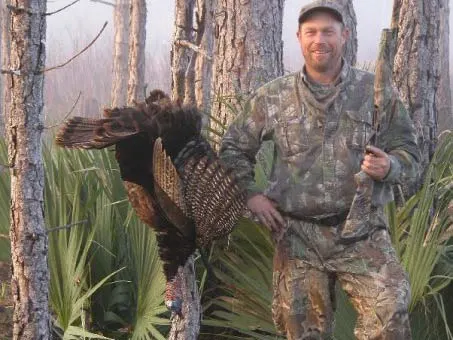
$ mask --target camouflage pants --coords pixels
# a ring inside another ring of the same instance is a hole
[[[277,245],[274,261],[274,298],[272,307],[274,321],[280,332],[286,333],[288,340],[331,339],[334,325],[335,291],[335,284],[337,280],[348,296],[358,314],[358,318],[354,333],[357,339],[407,340],[411,338],[409,320],[407,311],[410,295],[410,289],[408,279],[397,259],[387,229],[377,228],[372,231],[367,239],[346,245],[338,243],[338,229],[334,227],[320,226],[289,219],[287,231]]]

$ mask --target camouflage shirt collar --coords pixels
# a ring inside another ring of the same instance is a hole
[[[333,84],[324,85],[315,83],[309,80],[304,68],[300,73],[299,88],[303,102],[310,108],[326,112],[333,103],[344,88],[346,87],[350,80],[350,67],[347,62],[343,58],[343,64],[341,72]]]

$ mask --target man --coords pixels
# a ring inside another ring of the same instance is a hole
[[[312,339],[330,339],[333,331],[335,283],[339,283],[348,295],[358,314],[355,335],[357,339],[411,339],[407,310],[410,295],[408,278],[398,261],[389,237],[383,205],[393,199],[390,185],[416,177],[419,157],[413,125],[401,102],[394,96],[385,106],[386,114],[381,117],[378,147],[366,146],[373,129],[372,123],[374,78],[372,74],[350,67],[342,58],[343,47],[348,37],[348,29],[344,27],[342,10],[334,1],[320,0],[303,7],[300,13],[297,36],[306,63],[302,71],[275,80],[258,89],[248,102],[244,111],[229,128],[224,138],[220,153],[222,159],[229,165],[235,167],[239,178],[248,189],[248,207],[273,234],[275,239],[273,317],[277,327],[291,340]],[[340,234],[355,192],[353,176],[362,169],[375,180],[370,221],[365,234],[348,240],[342,239]],[[253,171],[256,154],[264,140],[273,140],[275,144],[275,157],[268,187],[264,193],[255,188]]]

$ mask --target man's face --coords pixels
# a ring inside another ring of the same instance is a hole
[[[336,68],[342,56],[343,48],[348,36],[348,31],[343,27],[342,23],[338,22],[330,13],[319,11],[310,15],[300,26],[297,35],[307,67],[321,73],[329,71]]]

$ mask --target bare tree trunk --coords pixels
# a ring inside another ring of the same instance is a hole
[[[178,100],[186,104],[195,105],[205,111],[210,105],[210,91],[212,71],[213,31],[213,6],[214,0],[177,0],[175,8],[175,30],[171,54],[172,66],[172,95],[174,100]]]
[[[1,55],[0,64],[0,68],[5,69],[9,69],[10,61],[10,53],[9,55],[10,47],[10,12],[6,6],[10,4],[10,0],[5,0],[4,4],[2,4],[0,8],[2,20],[1,27],[1,33],[0,37],[1,41],[1,49],[3,52]],[[9,109],[10,97],[11,79],[5,75],[1,74],[0,79],[0,133],[2,133],[3,135],[6,117],[6,114]]]
[[[177,315],[173,318],[170,332],[168,340],[194,340],[198,339],[200,327],[201,310],[200,299],[196,282],[196,276],[194,265],[194,259],[192,255],[188,260],[182,271],[181,276],[182,285],[181,286],[183,303],[182,308],[182,318]]]
[[[345,14],[344,21],[345,25],[350,31],[350,36],[348,41],[345,47],[344,56],[346,60],[351,65],[355,65],[357,61],[357,50],[358,46],[357,35],[357,23],[356,14],[354,9],[352,0],[339,0],[343,7],[343,13]]]
[[[449,0],[440,0],[440,40],[439,44],[440,48],[440,70],[444,70],[440,74],[440,85],[437,94],[436,101],[436,105],[438,112],[439,133],[444,130],[453,128],[453,116],[451,92],[450,77],[449,52],[449,17],[450,13],[449,4]]]
[[[214,37],[213,33],[214,29],[213,21],[214,15],[213,17],[214,0],[197,0],[196,12],[197,24],[197,38],[200,42],[199,45],[203,53],[198,53],[196,58],[195,69],[195,84],[194,88],[195,94],[195,102],[198,107],[206,112],[210,112],[211,102],[211,93],[212,71],[213,64],[212,59],[214,43]]]
[[[199,59],[205,57],[200,53],[196,53],[192,50],[187,68],[185,79],[184,90],[184,104],[196,105],[196,92],[195,87],[197,72],[197,62]],[[200,49],[202,48],[201,44],[204,36],[204,30],[206,22],[204,7],[205,1],[196,0],[196,6],[192,5],[192,10],[195,15],[196,23],[193,30],[197,33],[192,38],[195,46],[196,46]]]
[[[3,11],[4,4],[0,5],[0,40],[2,39],[4,22],[4,9]],[[3,99],[0,95],[0,136],[3,132],[3,127],[4,121],[3,116],[4,118],[3,111]],[[6,68],[3,64],[3,47],[0,43],[0,69],[2,69]],[[0,73],[0,91],[3,91],[4,81],[3,82],[4,75]]]
[[[440,81],[440,41],[439,37],[440,25],[440,0],[396,0],[393,17],[398,21],[398,38],[396,55],[394,61],[394,82],[404,103],[408,108],[417,130],[419,147],[422,153],[422,170],[426,169],[434,152],[438,126],[437,117],[436,99]],[[410,195],[416,188],[409,188]]]
[[[171,53],[172,93],[172,99],[188,104],[195,105],[195,65],[198,58],[197,55],[193,49],[199,47],[203,33],[200,24],[200,19],[197,14],[197,27],[194,27],[194,16],[195,0],[176,0],[175,5],[175,28]],[[200,326],[201,309],[194,267],[194,260],[191,256],[178,277],[182,282],[181,286],[183,303],[182,310],[182,317],[175,315],[172,321],[170,333],[168,339],[171,340],[194,340],[198,338]],[[194,34],[195,29],[198,32]]]
[[[7,115],[6,129],[8,144],[8,158],[11,168],[11,229],[10,233],[12,257],[12,291],[14,303],[14,320],[13,335],[14,339],[50,339],[50,330],[48,304],[48,290],[49,278],[47,262],[47,252],[48,244],[44,221],[44,172],[42,158],[41,136],[43,128],[43,88],[44,74],[40,71],[45,67],[46,11],[46,0],[14,0],[11,4],[19,10],[11,12],[11,47],[10,58],[13,74],[7,75],[12,86],[11,91],[11,110]]]
[[[186,94],[186,83],[188,87],[193,87],[194,80],[193,71],[193,65],[191,71],[189,68],[191,61],[194,57],[194,52],[185,46],[180,42],[193,43],[194,29],[193,21],[194,13],[194,6],[195,0],[176,0],[175,5],[175,28],[171,53],[172,92],[172,99],[183,102]],[[194,95],[189,91],[187,91],[188,98],[185,103],[194,101]],[[187,72],[191,73],[191,79],[186,80]]]
[[[215,42],[212,90],[213,101],[211,114],[220,124],[211,119],[210,127],[223,134],[224,128],[230,124],[235,115],[235,111],[240,111],[240,102],[259,86],[283,74],[282,51],[283,47],[282,38],[282,21],[284,0],[252,0],[244,2],[233,0],[218,0],[215,15]],[[218,147],[220,139],[216,134],[212,134],[212,139],[217,142],[214,147]]]
[[[114,27],[115,33],[114,42],[113,65],[113,76],[111,97],[112,107],[120,107],[126,105],[128,77],[128,60],[129,46],[130,24],[130,0],[116,0],[114,12]]]
[[[146,0],[131,0],[130,13],[130,20],[131,24],[130,31],[129,69],[129,75],[127,99],[127,104],[132,105],[136,101],[143,101],[145,97],[145,84],[144,80],[145,70],[145,54],[146,32]]]

